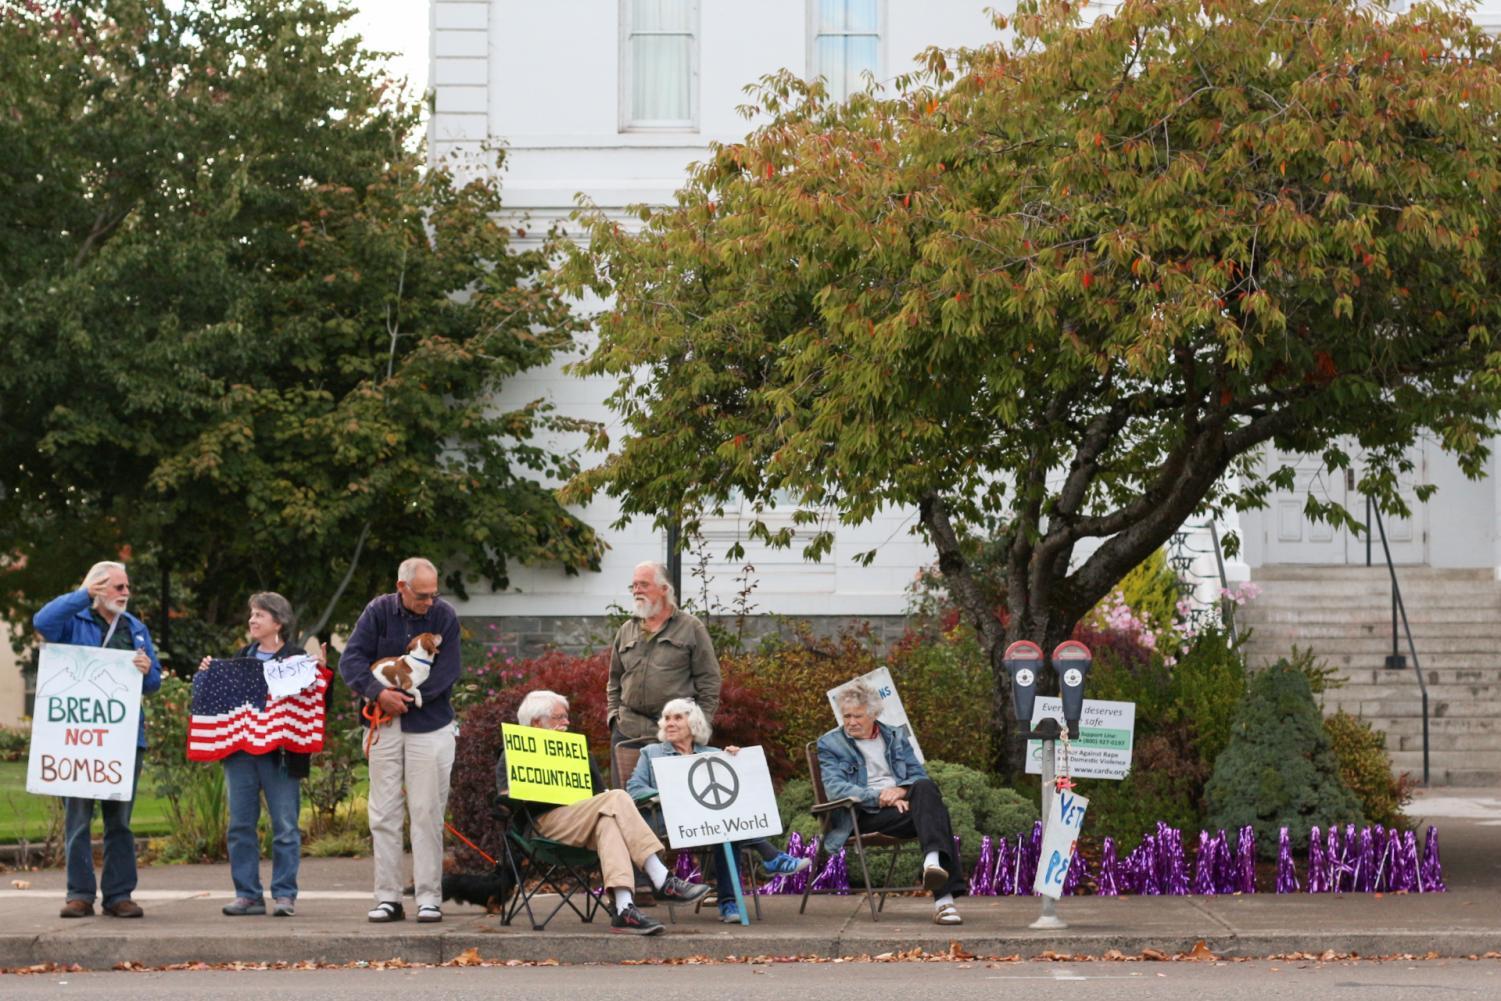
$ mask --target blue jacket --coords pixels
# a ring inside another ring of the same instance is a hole
[[[865,759],[855,742],[842,727],[837,727],[820,736],[817,746],[820,770],[826,796],[832,801],[851,797],[859,801],[862,809],[873,811],[879,809],[879,791],[869,788]],[[898,786],[906,787],[929,777],[923,765],[919,762],[905,733],[876,720],[876,728],[885,741],[886,759]],[[839,811],[831,815],[831,826],[822,846],[830,853],[837,852],[853,832],[851,818],[847,812]]]
[[[657,792],[657,787],[652,762],[654,758],[681,756],[671,743],[661,742],[643,747],[632,774],[625,784],[625,790],[634,797],[647,795]],[[696,743],[692,746],[694,754],[717,749]]]
[[[357,621],[339,661],[339,673],[351,689],[368,700],[375,700],[385,687],[370,673],[370,665],[380,659],[404,654],[410,639],[423,633],[438,633],[442,641],[426,680],[420,687],[424,704],[418,709],[414,702],[399,719],[403,732],[423,733],[437,730],[453,721],[454,713],[450,700],[450,691],[462,673],[461,638],[458,617],[452,606],[440,599],[434,601],[425,614],[416,616],[402,604],[399,592],[379,596],[369,602]]]
[[[92,600],[86,588],[81,588],[76,591],[59,596],[48,603],[33,616],[33,626],[47,641],[84,646],[99,646],[105,638],[91,612]],[[142,693],[151,694],[161,687],[162,677],[159,659],[148,629],[140,620],[128,612],[124,612],[122,625],[129,630],[133,648],[145,650],[151,662],[150,670],[142,677]],[[146,711],[143,703],[139,719],[138,748],[146,748]]]

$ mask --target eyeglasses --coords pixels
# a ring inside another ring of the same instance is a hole
[[[128,583],[111,585],[112,589],[118,592],[128,592],[132,589]]]
[[[443,592],[436,590],[429,592],[419,592],[411,589],[410,585],[403,585],[406,586],[413,599],[419,601],[433,601],[440,597]]]
[[[633,582],[628,589],[629,593],[634,593],[638,591],[644,591],[656,586],[652,583],[646,582]]]

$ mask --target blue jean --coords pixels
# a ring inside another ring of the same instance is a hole
[[[265,797],[272,828],[272,872],[271,891],[273,898],[296,898],[301,839],[298,823],[300,808],[300,779],[289,776],[280,763],[281,755],[276,753],[259,755],[237,752],[222,759],[229,809],[227,844],[232,881],[238,897],[259,901],[264,895],[260,875],[259,841],[257,834],[262,792]]]
[[[65,798],[65,838],[67,899],[93,902],[98,889],[102,886],[103,904],[108,907],[131,896],[137,885],[137,869],[134,839],[130,824],[135,792],[138,786],[145,750],[141,748],[137,751],[131,798],[127,800],[99,800],[71,797]],[[103,819],[103,863],[101,881],[96,884],[90,830],[97,803]]]

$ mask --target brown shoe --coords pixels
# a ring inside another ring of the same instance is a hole
[[[107,905],[102,908],[105,914],[119,918],[142,918],[144,913],[140,906],[127,897],[111,905]]]
[[[93,902],[80,899],[68,899],[60,911],[60,918],[80,918],[94,915]]]

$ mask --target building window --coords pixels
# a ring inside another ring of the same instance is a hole
[[[865,88],[864,73],[881,78],[881,50],[883,6],[880,0],[809,0],[810,77],[824,78],[829,96],[838,102]]]
[[[626,130],[649,129],[694,130],[697,123],[699,0],[622,0],[621,7],[621,127]]]

